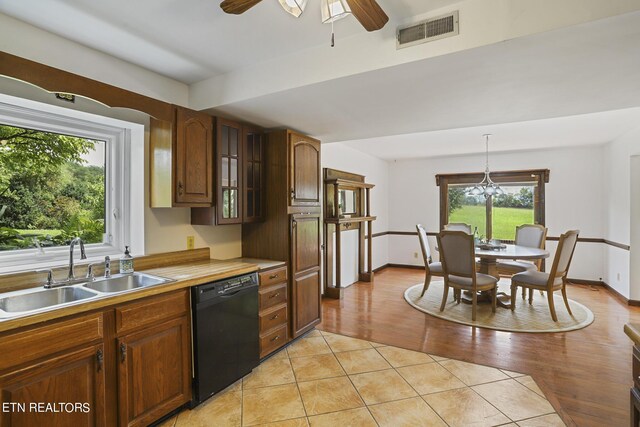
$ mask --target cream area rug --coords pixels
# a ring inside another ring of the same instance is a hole
[[[594,319],[593,313],[585,306],[575,301],[568,299],[574,316],[568,314],[560,292],[554,294],[554,300],[558,322],[554,322],[551,318],[546,295],[541,295],[539,291],[534,291],[533,304],[521,298],[521,287],[518,291],[515,311],[497,306],[496,313],[492,313],[490,304],[484,303],[478,304],[476,322],[471,320],[472,305],[463,303],[458,304],[453,301],[453,291],[451,287],[444,311],[440,312],[440,305],[442,300],[444,284],[443,280],[433,280],[424,296],[420,297],[423,287],[422,283],[412,286],[405,291],[404,298],[410,305],[419,310],[439,318],[462,324],[503,331],[536,333],[563,332],[581,329],[591,324]],[[499,284],[499,290],[510,295],[510,280],[502,279]],[[570,297],[570,288],[568,292]]]

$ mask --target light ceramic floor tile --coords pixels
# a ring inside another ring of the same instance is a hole
[[[294,419],[264,424],[260,425],[256,427],[308,427],[309,424],[306,418],[298,418]]]
[[[376,349],[393,367],[400,367],[428,363],[435,361],[430,356],[424,353],[413,351],[391,346],[387,346]]]
[[[354,375],[350,376],[351,380],[365,403],[369,405],[407,398],[417,396],[416,392],[412,388],[394,369],[388,369],[390,370],[372,372]]]
[[[291,359],[291,364],[297,381],[307,381],[347,375],[344,371],[336,358],[333,354],[323,354],[320,355],[301,357]]]
[[[383,344],[374,342],[370,342],[370,344],[375,348],[384,347],[387,345]]]
[[[387,369],[391,367],[385,359],[374,349],[370,347],[370,349],[350,351],[346,352],[336,353],[336,356],[347,374],[353,374]]]
[[[296,381],[291,365],[290,360],[282,358],[276,359],[271,358],[264,362],[254,369],[251,373],[244,377],[243,382],[243,388],[248,389],[292,383]]]
[[[283,348],[276,353],[272,355],[269,359],[288,359],[287,349]]]
[[[552,413],[554,412],[553,408],[546,399],[543,398],[513,379],[474,386],[473,389],[511,419],[516,421]]]
[[[320,354],[326,354],[331,353],[331,350],[323,337],[314,337],[310,338],[304,338],[295,342],[286,349],[290,358],[308,356]]]
[[[298,385],[306,411],[309,416],[331,412],[335,412],[364,406],[364,404],[348,377],[339,377],[335,378],[325,379],[298,383]]]
[[[187,410],[179,412],[175,427],[206,427],[211,425],[240,426],[242,414],[242,392],[240,382],[237,383],[209,399],[192,410]]]
[[[496,381],[510,378],[498,369],[486,366],[455,360],[448,360],[439,363],[445,368],[451,372],[468,386],[471,386]]]
[[[372,348],[371,344],[367,341],[349,337],[338,335],[325,335],[325,339],[331,348],[333,352],[342,352],[355,350],[368,349]]]
[[[177,420],[178,415],[176,415],[164,421],[160,424],[155,427],[174,427]]]
[[[377,422],[382,427],[446,427],[446,425],[430,407],[420,398],[418,397],[408,399],[384,403],[370,406],[369,409]]]
[[[242,394],[242,399],[243,411],[242,415],[243,425],[248,426],[303,417],[306,415],[298,389],[297,384],[289,384],[270,387],[244,390]]]
[[[376,427],[377,425],[370,413],[366,408],[358,408],[349,410],[318,415],[309,417],[309,422],[311,427],[372,427]]]
[[[519,377],[524,376],[527,374],[501,369],[501,371],[507,375],[512,378],[516,378]]]
[[[525,420],[516,423],[521,427],[565,427],[565,424],[560,417],[556,414],[552,414]]]
[[[463,383],[450,372],[436,363],[427,363],[429,364],[415,365],[399,368],[396,369],[404,379],[421,395],[465,387],[465,384]]]
[[[423,396],[424,399],[450,427],[464,427],[468,426],[481,427],[487,427],[501,425],[512,421],[476,393],[471,388],[462,388]]]
[[[430,358],[431,356],[435,361],[440,362],[445,361],[450,359],[443,357],[435,355],[430,354]]]
[[[305,335],[305,338],[320,337],[322,336],[321,332],[318,330],[314,330]]]
[[[542,391],[532,378],[533,377],[527,376],[522,376],[524,377],[520,377],[516,378],[516,382],[517,381],[523,385],[536,393],[542,397],[545,397],[543,392]]]

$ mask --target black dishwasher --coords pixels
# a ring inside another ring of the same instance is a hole
[[[194,379],[192,407],[196,406],[252,371],[259,363],[258,283],[258,275],[254,273],[193,287],[192,292]]]

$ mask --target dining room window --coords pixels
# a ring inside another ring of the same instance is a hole
[[[549,180],[549,169],[538,170],[491,172],[491,178],[503,188],[504,194],[486,197],[482,195],[472,195],[470,191],[483,177],[484,173],[440,174],[436,176],[436,181],[440,189],[440,224],[442,230],[447,223],[463,223],[471,225],[471,229],[483,238],[510,241],[514,241],[516,227],[523,224],[545,224],[544,205],[545,185]]]

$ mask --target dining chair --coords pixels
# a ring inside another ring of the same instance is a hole
[[[511,289],[511,311],[515,310],[515,298],[518,286],[525,288],[546,291],[550,311],[553,321],[557,321],[557,317],[554,304],[553,293],[559,289],[562,293],[563,299],[568,312],[572,315],[571,309],[569,305],[566,293],[566,279],[578,238],[579,230],[571,230],[561,235],[559,241],[553,263],[550,273],[531,270],[515,274],[512,278]]]
[[[478,291],[490,291],[492,298],[492,310],[495,314],[497,299],[497,278],[486,274],[477,273],[476,268],[474,236],[461,231],[443,230],[437,237],[444,275],[444,291],[440,311],[444,310],[448,296],[449,286],[460,292],[464,290],[472,293],[472,320],[476,321]]]
[[[524,224],[516,227],[515,245],[543,249],[545,248],[547,228],[538,224]],[[505,275],[511,275],[530,270],[541,270],[542,259],[534,261],[516,260],[505,260],[497,262],[498,273]],[[529,289],[529,303],[532,303],[533,295],[533,291]],[[522,294],[522,298],[526,299],[526,291],[523,287]]]
[[[425,267],[425,277],[423,289],[421,294],[421,298],[425,294],[430,284],[432,276],[443,277],[442,263],[438,262],[433,262],[426,231],[421,224],[417,224],[416,227],[418,234]]]
[[[464,223],[449,223],[444,226],[444,230],[451,231],[462,231],[470,235],[472,234],[472,232],[471,225]]]

